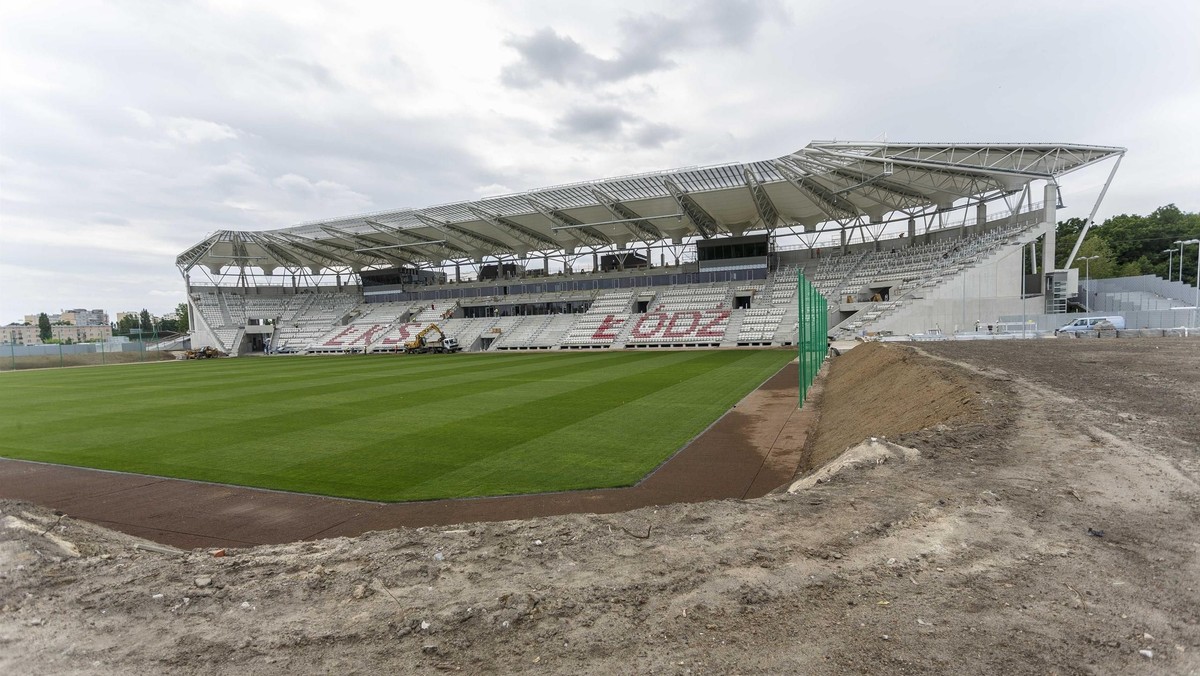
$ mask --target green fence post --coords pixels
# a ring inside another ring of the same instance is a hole
[[[797,337],[799,372],[799,398],[798,407],[802,407],[808,391],[828,353],[827,338],[828,326],[827,301],[819,291],[805,279],[803,273],[799,271],[797,279],[797,295],[799,322]]]
[[[798,409],[803,406],[806,392],[805,373],[806,369],[804,349],[804,316],[805,296],[803,286],[803,275],[797,272],[797,295],[799,324],[797,336],[798,380]]]
[[[60,368],[64,366],[63,357],[63,344],[60,342],[58,345],[59,349],[60,363]]]

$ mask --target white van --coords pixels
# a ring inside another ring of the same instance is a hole
[[[1119,330],[1125,329],[1125,321],[1124,317],[1118,316],[1097,316],[1095,317],[1083,317],[1075,320],[1068,324],[1063,326],[1056,330],[1056,333],[1072,333],[1097,330],[1100,328],[1109,328],[1108,326],[1098,327],[1101,322],[1108,322],[1112,328]]]

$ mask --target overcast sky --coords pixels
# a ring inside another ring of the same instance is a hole
[[[75,307],[168,312],[186,296],[173,258],[216,229],[272,229],[307,220],[385,209],[424,206],[587,179],[685,166],[776,158],[816,139],[989,142],[1059,142],[1125,146],[1129,151],[1099,214],[1144,213],[1171,202],[1190,212],[1200,210],[1200,4],[1192,0],[1161,2],[831,2],[459,2],[317,3],[8,1],[0,3],[0,323]],[[1063,185],[1068,216],[1086,216],[1108,172],[1106,166],[1070,175]]]

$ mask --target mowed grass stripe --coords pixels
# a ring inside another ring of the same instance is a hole
[[[209,362],[171,365],[179,370],[167,375],[148,376],[135,383],[87,381],[82,388],[70,382],[39,390],[27,389],[28,396],[44,395],[50,397],[58,410],[66,410],[76,403],[86,403],[88,408],[100,415],[125,408],[122,399],[97,398],[95,392],[108,392],[116,384],[121,384],[123,396],[156,396],[162,389],[160,378],[170,378],[172,392],[203,396],[215,407],[226,401],[230,407],[243,403],[260,403],[265,396],[283,392],[295,395],[305,390],[318,396],[332,395],[339,391],[347,391],[374,381],[393,382],[400,372],[407,381],[438,378],[456,374],[468,374],[478,368],[475,361],[468,359],[456,362],[433,356],[424,361],[440,362],[437,368],[416,368],[394,357],[350,357],[293,358],[275,370],[253,369],[209,368]],[[318,361],[341,362],[342,368],[335,370],[314,368],[310,371],[303,368],[304,362],[316,365]],[[491,368],[501,368],[504,362],[498,360]]]
[[[622,485],[635,482],[792,357],[781,351],[689,351],[396,357],[372,356],[225,360],[210,362],[9,373],[0,377],[0,455],[102,468],[379,500],[420,499]]]
[[[460,431],[468,415],[474,415],[471,426],[478,426],[480,416],[512,406],[514,402],[540,401],[593,382],[601,382],[643,371],[643,363],[679,361],[680,354],[640,355],[638,359],[570,357],[552,360],[560,365],[555,370],[528,369],[515,379],[509,369],[501,369],[497,378],[483,374],[470,386],[439,387],[438,398],[425,391],[415,398],[405,394],[400,401],[381,397],[367,402],[346,403],[320,411],[309,411],[304,428],[290,433],[291,415],[277,418],[285,426],[277,431],[273,425],[245,428],[240,424],[230,426],[232,443],[221,444],[214,438],[210,446],[157,456],[154,461],[169,468],[169,475],[213,480],[214,467],[236,466],[241,457],[250,453],[271,453],[276,461],[270,468],[270,475],[234,473],[223,481],[256,484],[270,480],[275,487],[308,492],[344,473],[357,474],[364,461],[383,468],[391,457],[403,458],[406,468],[401,483],[417,481],[427,473],[417,469],[430,463],[426,449],[435,450],[441,463],[462,464],[482,452],[476,447],[463,445],[470,431]],[[383,411],[368,417],[358,412],[364,403]],[[333,458],[348,458],[348,466],[329,466]],[[578,416],[588,415],[587,405],[568,411]],[[386,499],[413,499],[402,495],[388,495]],[[393,477],[393,470],[382,469],[381,476]],[[402,415],[404,426],[396,427],[397,415]],[[381,488],[391,487],[393,479],[388,478]],[[243,433],[262,432],[248,439]],[[623,364],[615,368],[611,363],[619,360]],[[129,468],[125,471],[147,471]],[[531,429],[522,421],[523,429]]]
[[[390,451],[412,447],[408,439],[421,430],[447,418],[460,425],[464,411],[479,413],[538,396],[539,388],[545,397],[557,389],[539,375],[575,373],[576,377],[601,368],[611,359],[571,360],[567,363],[548,364],[530,359],[522,380],[511,380],[512,369],[478,370],[479,376],[474,382],[412,392],[375,388],[356,393],[356,399],[312,407],[307,400],[303,408],[225,424],[210,434],[171,446],[173,434],[145,439],[146,447],[171,448],[153,457],[153,463],[170,468],[169,475],[214,480],[215,472],[231,473],[223,467],[234,466],[247,454],[266,453],[273,458],[269,479],[259,474],[237,474],[220,480],[238,483],[258,483],[265,480],[275,481],[275,487],[305,491],[313,489],[308,481],[292,483],[298,473],[290,468],[316,458],[348,453],[360,459],[372,459],[362,451],[372,442],[385,445]],[[123,467],[124,471],[146,472],[145,466]],[[479,399],[446,406],[448,399]],[[520,385],[523,391],[497,393]],[[318,481],[326,481],[328,475],[320,475]],[[396,425],[401,416],[405,424]]]
[[[213,431],[196,438],[196,442],[207,445],[222,432],[276,432],[296,428],[294,415],[309,412],[317,417],[305,417],[301,428],[336,415],[344,418],[370,414],[352,408],[361,401],[377,402],[378,406],[391,406],[388,397],[403,396],[420,391],[423,383],[431,387],[453,387],[479,380],[484,372],[506,368],[521,372],[536,368],[536,362],[514,365],[500,361],[484,366],[465,367],[447,363],[440,370],[401,368],[406,365],[394,360],[380,365],[393,367],[380,376],[379,370],[364,372],[360,367],[334,377],[326,375],[311,382],[301,372],[269,389],[256,388],[246,394],[245,376],[232,378],[216,387],[196,390],[187,381],[149,398],[133,409],[124,397],[106,397],[94,402],[56,403],[52,397],[40,407],[36,398],[27,401],[36,411],[25,418],[24,431],[12,431],[5,441],[16,449],[26,442],[31,450],[45,441],[46,427],[58,428],[59,445],[86,451],[93,448],[104,449],[115,443],[129,443],[129,430],[103,426],[114,415],[120,414],[129,428],[157,422],[162,434],[143,436],[141,442],[157,449],[166,446],[184,448],[190,441],[176,437],[178,433]],[[255,421],[253,428],[236,428],[236,421]],[[72,428],[79,430],[74,438],[65,430]],[[209,377],[223,380],[221,373],[212,373]],[[215,420],[221,422],[220,429],[213,430]],[[273,427],[274,422],[283,422],[282,428]],[[410,373],[420,374],[421,378],[409,378]],[[309,361],[338,358],[314,358]]]
[[[704,355],[677,352],[651,355],[624,368],[602,371],[591,382],[527,397],[506,397],[507,405],[486,410],[463,406],[463,410],[477,411],[468,421],[450,420],[441,425],[409,431],[401,442],[418,452],[397,454],[393,444],[379,444],[358,448],[351,452],[327,455],[294,469],[306,470],[311,479],[347,472],[364,457],[374,458],[383,471],[377,475],[380,490],[395,491],[388,499],[422,499],[480,494],[484,486],[474,486],[466,490],[452,490],[443,485],[443,479],[466,467],[485,462],[527,441],[573,425],[596,414],[639,399],[659,389],[664,377],[677,377],[686,372],[686,362],[703,361]],[[578,487],[572,484],[578,469],[562,466],[557,480],[551,484],[557,490]],[[530,469],[517,464],[501,483],[509,484],[517,480]],[[607,478],[600,485],[609,486],[631,481],[623,475],[615,481]],[[518,484],[517,492],[546,489],[530,488]],[[553,448],[542,443],[539,448]]]
[[[473,495],[491,485],[510,485],[522,492],[538,491],[537,486],[554,485],[560,490],[632,485],[712,422],[711,408],[694,402],[696,392],[711,392],[724,412],[758,384],[739,376],[750,375],[750,380],[761,374],[765,361],[763,353],[741,352],[741,361],[750,363],[728,365],[714,370],[711,356],[694,356],[686,362],[662,367],[668,379],[678,381],[663,389],[634,386],[605,392],[579,391],[559,403],[577,410],[599,393],[609,398],[587,407],[593,414],[546,431],[541,435],[486,454],[474,463],[464,464],[417,486],[409,500],[424,497],[423,489],[432,487],[458,495]],[[557,463],[538,462],[546,448],[554,449]],[[660,444],[642,443],[647,439],[658,439]]]

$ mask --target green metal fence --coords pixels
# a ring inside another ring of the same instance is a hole
[[[828,325],[827,302],[824,296],[799,271],[797,293],[799,308],[798,347],[799,357],[799,407],[803,406],[809,389],[828,353],[828,344],[827,337]]]

